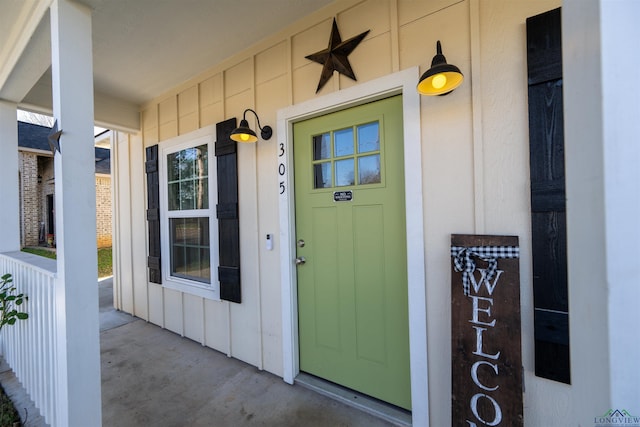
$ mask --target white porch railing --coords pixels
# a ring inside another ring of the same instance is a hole
[[[22,308],[30,317],[26,320],[19,320],[13,325],[5,325],[0,335],[0,352],[49,425],[57,426],[56,417],[59,398],[57,390],[56,357],[56,311],[55,300],[56,262],[45,258],[20,252],[0,253],[0,276],[8,273],[13,276],[13,284],[17,289],[17,293],[24,293],[29,299]]]

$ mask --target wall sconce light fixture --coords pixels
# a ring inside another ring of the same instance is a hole
[[[451,64],[447,64],[445,56],[443,55],[440,41],[438,39],[437,44],[437,53],[433,58],[431,68],[422,75],[417,86],[417,90],[420,94],[427,95],[446,95],[450,93],[462,83],[464,78],[459,68]]]
[[[246,119],[246,113],[250,111],[255,115],[259,128],[261,132],[261,136],[263,140],[267,140],[271,138],[273,132],[271,127],[267,125],[268,126],[261,127],[259,119],[257,114],[254,110],[250,109],[246,109],[243,114],[243,118],[240,123],[239,127],[233,130],[230,135],[231,139],[237,142],[246,143],[251,143],[256,142],[258,138],[255,132],[250,128]]]

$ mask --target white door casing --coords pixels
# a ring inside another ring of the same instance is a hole
[[[427,343],[424,234],[423,215],[422,170],[420,112],[420,97],[415,88],[419,77],[419,67],[413,67],[381,78],[279,110],[277,122],[277,164],[279,175],[280,246],[283,342],[283,376],[285,382],[292,384],[299,371],[297,314],[297,288],[295,262],[295,202],[292,190],[294,182],[292,172],[293,123],[399,94],[403,95],[403,114],[405,199],[410,207],[406,209],[408,294],[412,410],[413,425],[429,426]]]

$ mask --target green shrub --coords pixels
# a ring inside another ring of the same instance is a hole
[[[24,320],[28,318],[28,313],[19,310],[19,308],[28,298],[22,293],[15,295],[16,289],[12,284],[13,280],[11,274],[5,274],[0,279],[0,331],[5,324],[11,325],[15,324],[17,320]]]
[[[0,387],[0,427],[9,427],[22,426],[21,422],[20,417],[11,400],[4,391],[2,387]]]

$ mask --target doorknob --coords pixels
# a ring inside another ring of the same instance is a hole
[[[306,261],[305,257],[301,256],[296,258],[295,259],[295,264],[298,265],[302,265],[306,263]]]

